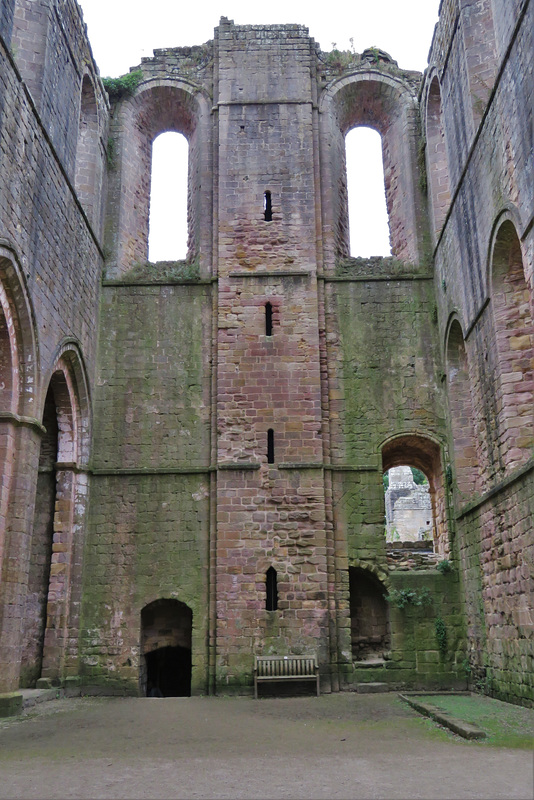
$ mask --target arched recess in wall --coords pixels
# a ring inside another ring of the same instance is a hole
[[[75,190],[91,224],[95,224],[99,206],[98,197],[101,181],[99,151],[99,133],[98,112],[95,92],[93,84],[89,76],[85,74],[82,80],[80,102],[80,110],[76,156],[75,181]]]
[[[436,240],[442,228],[450,205],[450,186],[446,144],[442,113],[441,91],[438,77],[434,76],[431,82],[427,97],[426,112],[426,161],[428,185],[428,191],[431,213],[432,229]]]
[[[20,459],[24,460],[25,454],[22,438],[35,435],[35,429],[33,425],[36,383],[35,367],[38,356],[33,316],[21,272],[14,254],[8,248],[0,246],[0,470],[0,587],[3,583],[4,556],[8,545],[6,538],[8,515],[13,479]]]
[[[352,128],[363,126],[376,130],[381,135],[386,196],[392,255],[401,260],[417,264],[423,254],[424,215],[417,157],[417,100],[411,90],[398,78],[373,70],[363,71],[343,77],[331,85],[322,96],[320,101],[321,143],[323,183],[330,186],[331,202],[324,206],[325,247],[330,250],[332,259],[349,256],[349,241],[345,137]]]
[[[185,259],[187,255],[187,194],[188,172],[188,143],[186,137],[179,133],[165,132],[155,138],[152,145],[152,158],[149,227],[148,257],[151,262]]]
[[[347,186],[350,241],[350,253],[352,257],[369,257],[376,256],[387,257],[391,255],[389,221],[386,202],[381,135],[375,130],[369,127],[359,126],[349,131],[346,136]]]
[[[145,262],[148,257],[148,247],[152,144],[161,133],[174,132],[183,134],[189,143],[189,161],[187,186],[177,188],[187,194],[188,243],[186,260],[195,262],[203,253],[209,261],[211,246],[209,218],[205,215],[211,212],[211,176],[209,168],[210,138],[210,108],[206,99],[197,88],[183,81],[168,80],[148,81],[140,85],[133,97],[123,100],[115,116],[112,130],[116,165],[109,177],[111,214],[109,222],[107,245],[111,255],[108,261],[108,272],[117,274],[130,270],[134,265]]]
[[[384,654],[390,649],[389,608],[386,598],[387,590],[378,577],[368,570],[354,566],[349,566],[349,597],[351,628],[351,644],[353,661],[365,661],[385,658]]]
[[[83,364],[77,351],[70,345],[65,345],[53,368],[44,399],[42,421],[45,432],[41,440],[38,481],[35,504],[26,607],[24,619],[23,656],[24,672],[21,677],[24,686],[33,686],[38,677],[61,678],[70,663],[76,664],[76,653],[68,652],[68,643],[76,639],[78,624],[77,616],[80,598],[82,558],[87,497],[87,473],[85,468],[89,453],[89,401]]]
[[[499,439],[500,455],[508,471],[524,463],[532,454],[534,443],[534,335],[532,294],[526,280],[520,241],[513,220],[504,218],[496,228],[491,254],[491,301],[498,362],[498,373],[497,402],[499,422]]]
[[[191,695],[192,652],[192,637],[193,617],[192,610],[183,602],[172,599],[159,599],[145,606],[141,612],[140,692],[142,696],[182,697]]]
[[[458,319],[453,318],[450,324],[447,337],[446,354],[447,384],[455,483],[455,500],[458,505],[470,500],[478,485],[479,459],[477,455],[476,442],[474,409],[472,397],[468,360],[462,328]]]
[[[471,100],[473,119],[475,127],[479,124],[494,86],[498,67],[497,56],[497,46],[494,23],[495,15],[495,0],[479,0],[475,3],[470,0],[460,0],[461,29],[463,37],[466,70],[469,86],[469,96]],[[503,13],[505,18],[515,19],[507,0],[507,6]]]
[[[448,554],[450,545],[447,524],[447,505],[445,479],[440,444],[431,437],[417,433],[403,433],[390,438],[383,443],[381,448],[383,473],[394,467],[407,466],[414,467],[424,473],[428,480],[434,528],[434,551],[442,555]]]

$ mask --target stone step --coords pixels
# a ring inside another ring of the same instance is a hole
[[[356,684],[356,689],[357,693],[376,693],[385,692],[389,691],[389,687],[387,683],[379,682],[367,682],[365,683],[360,683]]]

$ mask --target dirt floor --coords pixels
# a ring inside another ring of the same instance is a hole
[[[464,798],[504,799],[533,798],[533,760],[531,750],[501,748],[466,742],[418,715],[394,694],[362,695],[345,693],[317,697],[265,698],[255,701],[249,698],[78,698],[56,700],[36,706],[20,717],[0,721],[0,798],[133,798],[260,798],[288,798],[316,800],[323,798],[413,798],[457,800]]]

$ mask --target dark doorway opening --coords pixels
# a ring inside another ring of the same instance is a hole
[[[159,599],[144,607],[141,613],[141,647],[140,674],[140,693],[145,696],[182,697],[191,695],[192,671],[192,611],[185,603],[172,599]]]
[[[146,654],[147,684],[147,696],[182,697],[191,696],[191,650],[180,646],[167,646]]]

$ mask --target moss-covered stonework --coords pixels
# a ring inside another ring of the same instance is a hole
[[[425,75],[405,70],[378,47],[357,53],[323,52],[302,25],[237,25],[223,16],[212,40],[199,47],[162,49],[143,61],[131,94],[107,100],[75,0],[4,1],[0,15],[0,443],[0,691],[38,682],[98,684],[97,692],[150,693],[162,670],[167,693],[252,692],[254,655],[310,652],[319,657],[322,691],[352,690],[368,682],[414,688],[470,685],[516,702],[532,703],[534,435],[534,195],[532,138],[534,2],[443,0]],[[345,136],[355,126],[369,126],[380,133],[392,256],[350,257]],[[147,263],[153,140],[169,129],[184,134],[189,146],[187,254],[186,261]],[[385,541],[383,472],[398,466],[416,467],[428,477],[434,542],[393,549]]]

